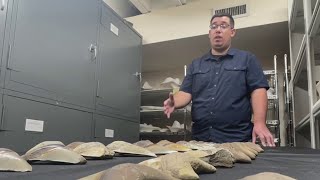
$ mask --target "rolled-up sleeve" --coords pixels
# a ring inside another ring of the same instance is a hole
[[[255,90],[261,88],[265,88],[267,91],[269,88],[268,82],[264,74],[259,61],[256,57],[255,55],[251,54],[247,55],[249,56],[247,64],[247,72],[246,76],[247,80],[247,88],[249,92],[250,93],[251,93]]]
[[[190,64],[187,69],[187,71],[186,76],[185,76],[180,88],[180,91],[186,92],[187,93],[192,94],[192,86],[193,78],[192,74],[193,70],[193,64]]]

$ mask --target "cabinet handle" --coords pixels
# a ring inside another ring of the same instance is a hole
[[[287,54],[285,54],[284,57],[285,71],[285,76],[286,88],[285,86],[286,90],[286,102],[288,105],[290,101],[289,98],[290,98],[289,95],[289,86],[288,73],[287,58]]]
[[[89,50],[91,53],[95,53],[94,54],[93,60],[95,60],[97,57],[97,46],[92,44],[91,44],[89,48]]]
[[[5,6],[5,0],[1,0],[1,8],[0,8],[2,12],[4,10]]]
[[[137,72],[136,71],[133,75],[137,77],[140,81],[140,83],[142,78],[141,77],[141,73]]]
[[[6,111],[5,105],[2,105],[2,110],[1,117],[0,126],[0,130],[4,130],[3,126],[3,122],[5,119],[5,109]]]
[[[97,84],[96,97],[100,97],[99,92],[100,85],[100,81],[98,79]]]
[[[12,70],[10,66],[11,50],[11,45],[9,44],[8,48],[7,61],[6,67],[8,70]]]

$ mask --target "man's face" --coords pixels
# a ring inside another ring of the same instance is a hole
[[[211,27],[209,31],[209,37],[211,45],[214,50],[222,51],[228,48],[231,44],[231,38],[235,36],[235,30],[232,26],[231,28],[230,20],[228,17],[224,16],[222,17],[217,17],[213,19],[211,23]]]

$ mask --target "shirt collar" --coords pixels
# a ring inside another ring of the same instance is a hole
[[[204,60],[212,60],[210,59],[214,60],[215,59],[212,54],[211,52],[211,48],[208,53],[204,56]],[[234,56],[236,52],[237,51],[233,48],[230,48],[227,52],[225,56],[227,55]]]

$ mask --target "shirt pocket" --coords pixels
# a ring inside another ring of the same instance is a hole
[[[209,67],[207,68],[195,70],[196,71],[192,72],[193,77],[192,88],[192,92],[194,93],[198,93],[206,89],[210,82],[210,69]]]
[[[241,96],[246,95],[247,91],[246,93],[247,86],[246,88],[246,67],[241,66],[237,66],[233,65],[235,66],[225,66],[224,69],[224,78],[223,78],[226,82],[228,93],[229,95],[233,97],[237,97]]]

